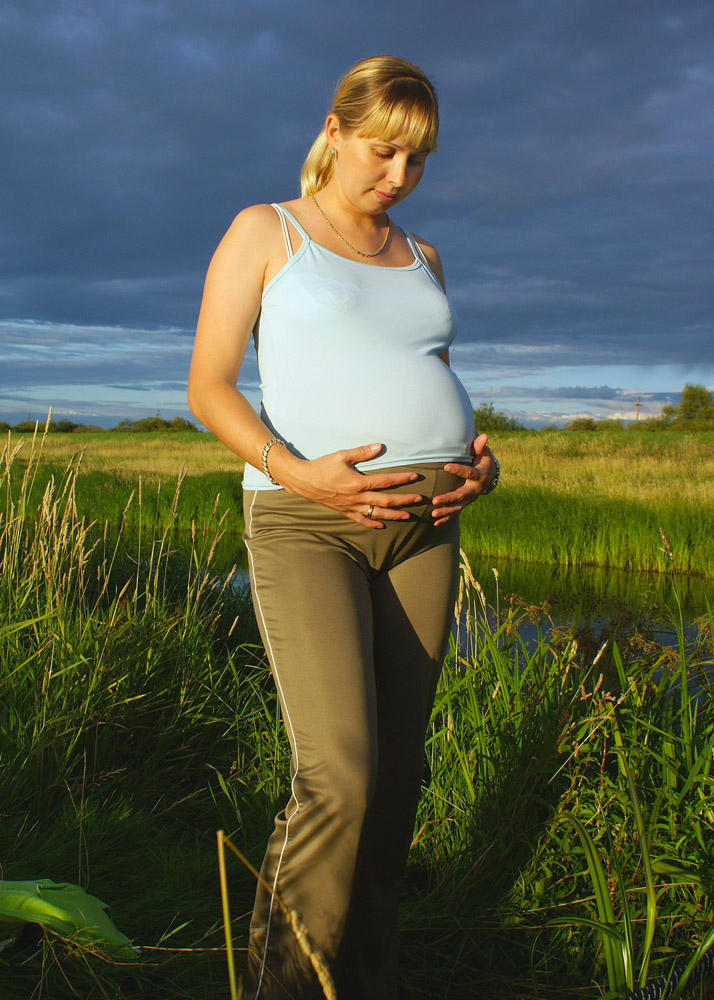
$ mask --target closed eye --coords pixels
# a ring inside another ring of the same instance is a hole
[[[386,160],[393,158],[395,152],[383,152],[375,149],[375,154],[378,158]],[[413,166],[421,166],[424,164],[426,157],[420,157],[414,158],[410,157],[408,163]]]

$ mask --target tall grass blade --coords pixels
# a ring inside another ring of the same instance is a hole
[[[639,980],[641,988],[646,985],[654,935],[657,910],[656,894],[647,835],[636,787],[629,764],[623,750],[617,748],[625,774],[632,807],[644,871],[646,895],[646,917],[645,938]]]
[[[564,813],[561,818],[571,823],[576,831],[585,855],[597,906],[599,921],[591,924],[600,931],[610,988],[614,991],[624,991],[627,986],[627,971],[624,951],[626,942],[616,928],[616,920],[609,892],[608,884],[593,841],[584,825],[572,814]]]
[[[691,958],[684,970],[671,996],[670,1000],[677,1000],[690,986],[689,981],[696,966],[700,960],[714,945],[714,928],[712,928],[702,941]]]
[[[217,840],[219,875],[226,946],[226,951],[231,1000],[237,1000],[237,988],[233,950],[231,925],[225,859],[225,836],[223,830],[217,830]]]

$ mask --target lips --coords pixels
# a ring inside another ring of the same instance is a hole
[[[375,193],[379,200],[385,203],[389,203],[395,200],[397,194],[386,194],[375,189]]]

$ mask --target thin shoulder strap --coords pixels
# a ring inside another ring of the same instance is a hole
[[[427,269],[431,273],[431,268],[422,250],[413,234],[409,233],[407,236],[408,241],[415,255]]]
[[[275,209],[280,219],[286,247],[288,259],[290,259],[294,256],[287,223],[289,221],[295,228],[304,241],[309,241],[309,236],[303,228],[289,211],[282,206],[276,203],[272,203],[271,207]]]
[[[415,255],[415,259],[419,259],[429,275],[439,288],[441,288],[441,284],[431,267],[429,262],[413,234],[409,233],[407,234],[407,239]]]
[[[274,203],[270,206],[275,209],[278,215],[281,225],[285,242],[288,261],[293,257],[293,252],[284,211],[278,204]]]

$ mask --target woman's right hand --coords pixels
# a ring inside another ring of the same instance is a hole
[[[278,483],[290,492],[335,510],[359,524],[373,528],[383,528],[386,520],[409,520],[409,513],[401,509],[407,505],[423,502],[422,494],[388,493],[389,489],[415,481],[420,477],[412,472],[365,475],[354,468],[355,464],[376,458],[383,445],[373,444],[334,452],[313,460],[299,459],[283,447],[275,446],[269,452],[268,462],[271,473]]]

